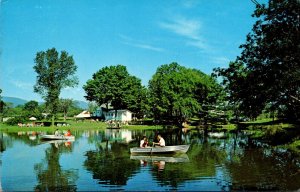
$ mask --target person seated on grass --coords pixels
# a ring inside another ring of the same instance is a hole
[[[165,140],[161,137],[163,136],[159,135],[157,136],[158,142],[154,142],[153,145],[156,146],[164,147],[165,145]]]

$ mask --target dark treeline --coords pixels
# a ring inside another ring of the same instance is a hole
[[[268,5],[257,5],[256,9],[253,15],[257,20],[251,32],[247,36],[246,42],[239,47],[242,49],[241,55],[237,57],[235,61],[229,63],[229,67],[224,69],[220,68],[215,69],[215,75],[223,77],[223,84],[228,94],[228,100],[234,107],[236,113],[242,114],[253,119],[257,117],[265,110],[272,112],[274,115],[291,120],[299,120],[300,116],[300,2],[296,0],[270,0]]]

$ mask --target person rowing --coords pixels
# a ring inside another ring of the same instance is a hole
[[[156,146],[164,147],[165,145],[165,141],[161,135],[159,135],[157,136],[158,142],[154,142],[153,145]]]

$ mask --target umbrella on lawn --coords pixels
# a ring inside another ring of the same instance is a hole
[[[38,119],[34,117],[30,117],[29,120],[30,120],[34,121]]]

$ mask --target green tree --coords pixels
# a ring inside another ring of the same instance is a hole
[[[137,113],[141,111],[142,100],[143,96],[143,87],[141,84],[141,80],[136,77],[129,74],[125,66],[118,65],[116,66],[108,66],[101,69],[93,75],[92,79],[88,80],[86,85],[82,86],[86,93],[86,99],[89,101],[95,101],[99,106],[104,104],[108,107],[109,103],[116,111],[120,109],[128,109],[135,113]]]
[[[32,101],[34,100],[30,101],[24,104],[24,109],[29,111],[33,111],[37,109],[39,105],[37,101]]]
[[[23,108],[22,106],[23,111],[22,113],[24,117],[28,118],[32,116],[33,116],[39,119],[42,119],[42,115],[40,110],[39,109],[39,103],[36,101],[32,101],[34,100],[30,101],[24,104]]]
[[[231,64],[228,69],[216,69],[217,73],[222,76],[231,96],[235,102],[239,103],[239,109],[246,115],[253,118],[257,117],[267,105],[272,105],[272,108],[283,109],[286,117],[292,119],[300,119],[300,25],[300,2],[296,0],[270,0],[268,6],[264,5],[257,5],[255,12],[252,16],[258,18],[251,31],[247,36],[246,43],[240,46],[242,52],[235,62],[243,68],[242,73]],[[238,74],[236,78],[229,75],[234,73]]]
[[[64,116],[64,120],[66,121],[66,119],[68,112],[72,105],[73,107],[74,103],[72,99],[60,99],[59,102],[60,111],[63,112]]]
[[[168,119],[172,121],[181,125],[184,120],[193,116],[198,115],[201,110],[203,105],[209,105],[214,104],[217,100],[221,91],[221,87],[217,83],[215,79],[209,76],[198,70],[194,69],[189,69],[182,66],[176,63],[173,63],[160,66],[149,82],[149,90],[152,104],[154,116],[156,120]]]
[[[54,47],[45,51],[47,52],[41,51],[36,54],[35,63],[34,69],[37,74],[36,84],[34,87],[34,92],[39,93],[43,98],[46,102],[46,106],[49,108],[52,115],[52,119],[54,122],[54,117],[57,112],[59,104],[59,96],[62,89],[68,87],[73,87],[78,84],[78,80],[75,75],[77,68],[74,61],[73,57],[68,55],[67,51],[63,51],[59,54]]]

